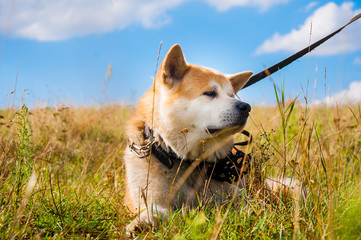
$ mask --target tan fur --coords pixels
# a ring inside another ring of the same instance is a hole
[[[243,129],[248,113],[246,117],[237,112],[236,105],[241,102],[235,99],[235,93],[242,88],[253,72],[245,72],[230,76],[225,75],[203,67],[187,64],[179,45],[174,45],[166,55],[154,80],[154,85],[140,98],[135,113],[128,122],[127,131],[127,136],[138,145],[145,145],[150,141],[144,139],[143,134],[145,124],[154,129],[154,138],[161,143],[163,148],[167,150],[172,149],[180,158],[197,159],[213,162],[228,155],[233,145],[233,134]],[[146,158],[139,158],[132,153],[128,146],[124,157],[126,172],[126,206],[138,216],[128,227],[129,232],[140,226],[150,224],[157,225],[158,217],[166,217],[169,210],[182,205],[197,206],[199,201],[206,201],[210,200],[221,202],[227,199],[228,194],[237,192],[237,186],[207,178],[205,174],[196,170],[188,163],[175,162],[173,168],[169,169],[153,155]],[[213,90],[217,92],[217,96],[213,98],[203,94]],[[213,134],[208,131],[209,126],[215,126],[219,131]]]

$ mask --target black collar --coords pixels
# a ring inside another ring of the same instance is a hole
[[[246,154],[240,150],[235,147],[236,146],[249,145],[252,141],[252,137],[248,131],[244,130],[241,133],[249,137],[249,140],[247,141],[235,143],[231,152],[231,153],[224,158],[223,159],[219,159],[214,163],[205,162],[205,161],[198,165],[198,169],[206,169],[207,175],[213,179],[220,181],[226,181],[230,183],[236,182],[248,173],[249,167],[249,163],[251,159],[251,154]],[[164,150],[159,142],[153,142],[151,148],[151,153],[163,164],[170,169],[172,168],[175,162],[186,162],[191,163],[195,160],[187,159],[181,159],[169,146],[169,151]],[[152,138],[152,133],[150,128],[145,124],[144,133],[144,139],[148,140],[148,139]]]

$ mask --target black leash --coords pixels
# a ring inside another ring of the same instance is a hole
[[[257,74],[252,76],[243,88],[243,89],[248,87],[261,80],[279,70],[288,65],[294,61],[300,58],[306,54],[310,52],[320,45],[326,41],[331,38],[342,30],[347,26],[353,22],[361,18],[361,13],[352,18],[347,24],[346,24],[342,27],[332,33],[309,46],[296,53],[284,60],[262,71]]]

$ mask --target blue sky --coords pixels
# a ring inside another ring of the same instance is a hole
[[[234,73],[247,70],[251,70],[256,73],[301,49],[309,43],[312,22],[311,42],[316,41],[344,24],[361,11],[361,1],[307,1],[285,0],[226,0],[222,1],[210,0],[101,0],[97,1],[79,0],[25,0],[21,1],[4,0],[0,1],[0,108],[5,108],[12,105],[14,95],[10,92],[15,88],[15,79],[18,71],[15,105],[18,106],[23,102],[31,106],[57,105],[61,104],[88,105],[103,102],[119,102],[134,103],[151,86],[160,42],[163,42],[160,57],[161,60],[172,44],[179,43],[182,47],[188,62],[213,68],[225,73]],[[341,101],[347,98],[349,102],[361,101],[361,19],[348,27],[336,37],[317,49],[310,55],[298,60],[272,76],[277,85],[285,80],[287,97],[294,97],[300,94],[301,101],[307,88],[307,79],[309,79],[308,96],[309,101]],[[274,90],[271,80],[266,79],[238,93],[242,99],[252,104],[275,104]],[[109,64],[112,66],[111,77],[105,82]]]

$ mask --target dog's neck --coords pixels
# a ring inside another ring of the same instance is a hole
[[[202,140],[196,139],[192,139],[187,136],[187,132],[177,131],[169,131],[169,129],[164,133],[163,133],[155,128],[151,130],[155,141],[158,142],[165,151],[170,152],[174,151],[176,155],[182,159],[192,159],[190,160],[200,159],[204,160],[208,162],[215,162],[219,159],[222,159],[227,156],[230,152],[232,148],[233,144],[233,137],[229,136],[226,138],[213,138]],[[145,132],[146,127],[142,132]],[[173,134],[167,134],[168,132]]]
[[[184,163],[193,165],[196,161],[196,166],[199,172],[203,172],[206,176],[218,181],[224,182],[225,181],[231,183],[236,182],[246,174],[248,173],[248,165],[251,158],[251,154],[246,154],[233,146],[232,151],[225,157],[213,162],[207,161],[197,161],[203,158],[193,159],[187,159],[179,157],[169,146],[166,151],[161,145],[160,142],[163,139],[159,136],[159,141],[154,141],[153,136],[153,130],[146,125],[145,124],[143,136],[145,140],[149,140],[151,144],[151,149],[148,150],[162,163],[168,168],[171,169],[174,164],[180,164]],[[245,145],[251,142],[251,136],[249,142],[239,142],[234,145]],[[246,131],[242,132],[247,136],[251,135]],[[205,156],[203,159],[206,160]],[[163,140],[163,145],[165,145]]]

